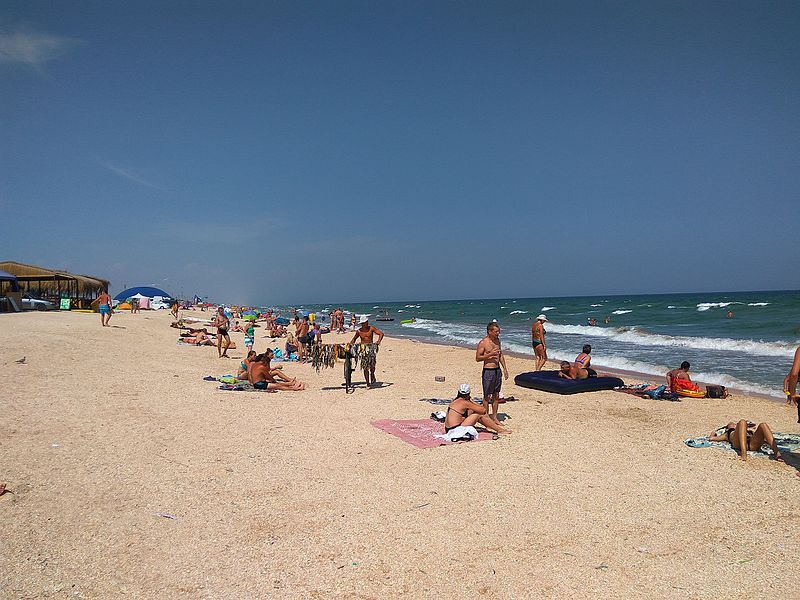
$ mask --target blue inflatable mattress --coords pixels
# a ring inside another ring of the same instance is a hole
[[[572,380],[559,377],[559,371],[540,371],[523,373],[515,377],[515,384],[519,386],[539,390],[561,394],[570,394],[602,390],[608,390],[625,385],[623,381],[616,377],[592,377],[580,380]]]

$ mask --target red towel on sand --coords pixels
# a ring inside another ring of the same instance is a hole
[[[453,443],[433,436],[444,434],[444,425],[431,419],[405,420],[384,419],[371,422],[373,426],[399,438],[404,441],[418,448],[431,448]],[[492,434],[487,432],[481,432],[477,441],[492,439]]]

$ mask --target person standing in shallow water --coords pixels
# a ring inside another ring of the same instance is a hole
[[[540,371],[544,366],[547,360],[547,350],[545,337],[546,333],[544,327],[544,323],[548,321],[544,314],[540,314],[533,323],[531,332],[532,346],[533,352],[536,358],[536,365],[535,370]]]
[[[503,378],[508,379],[508,373],[501,347],[500,334],[500,325],[494,321],[487,325],[487,336],[481,340],[476,349],[476,362],[483,362],[482,379],[484,398],[487,414],[498,426],[502,427],[498,417],[498,409]],[[490,405],[492,410],[490,415],[488,411]]]

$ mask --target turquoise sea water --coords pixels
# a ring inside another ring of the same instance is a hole
[[[343,305],[343,309],[372,316],[373,323],[390,335],[473,347],[485,334],[485,325],[494,318],[501,324],[504,348],[532,356],[530,333],[532,321],[540,313],[545,313],[549,321],[546,325],[549,358],[573,360],[585,342],[592,345],[592,365],[629,370],[660,376],[686,359],[690,362],[694,379],[783,398],[782,381],[789,369],[794,351],[800,342],[800,291],[752,292],[547,298],[513,298],[490,300],[424,301],[387,302]],[[395,322],[375,322],[379,308],[386,308]],[[325,314],[334,304],[303,307]],[[598,326],[588,326],[588,318],[597,318]],[[416,318],[416,323],[400,324],[400,320]],[[734,318],[726,318],[727,310],[733,310]],[[605,316],[611,317],[608,326],[602,322]]]

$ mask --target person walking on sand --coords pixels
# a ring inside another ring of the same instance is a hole
[[[104,289],[97,298],[98,304],[98,311],[101,316],[101,323],[103,327],[109,326],[108,324],[110,320],[112,312],[111,301],[110,295]]]
[[[373,344],[380,345],[384,335],[382,331],[375,327],[370,325],[368,317],[365,314],[359,321],[360,327],[356,330],[350,344],[355,344],[357,340],[362,344]],[[364,365],[364,373],[367,386],[371,386],[376,384],[375,370],[376,368],[376,362],[372,362],[372,365]],[[374,337],[377,336],[377,341]]]
[[[533,323],[531,333],[533,351],[536,358],[536,364],[535,371],[540,371],[544,366],[547,360],[547,350],[545,336],[546,332],[544,328],[544,323],[547,322],[547,318],[544,314],[540,314]]]
[[[498,417],[498,409],[503,378],[508,379],[508,372],[502,351],[500,337],[500,326],[495,320],[487,325],[487,336],[480,341],[476,349],[476,362],[483,362],[482,377],[482,383],[484,398],[484,403],[487,409],[487,414],[497,425],[502,426]],[[491,405],[491,413],[488,412]]]
[[[231,342],[229,334],[230,322],[225,313],[224,309],[221,305],[217,311],[212,324],[217,327],[217,343],[219,358],[228,357],[227,351],[230,346]],[[224,341],[224,351],[223,348],[223,339]]]

